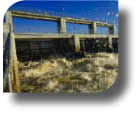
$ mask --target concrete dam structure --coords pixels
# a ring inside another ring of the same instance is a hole
[[[30,13],[18,11],[8,11],[5,16],[5,20],[3,32],[4,32],[3,37],[4,35],[4,81],[5,79],[4,85],[5,89],[7,89],[13,92],[20,92],[19,74],[18,67],[18,62],[21,61],[27,61],[31,60],[33,61],[41,59],[45,59],[49,54],[53,54],[60,53],[65,54],[69,52],[71,52],[78,55],[83,55],[87,53],[85,52],[91,52],[95,51],[96,52],[99,50],[95,49],[100,47],[101,51],[113,51],[117,52],[118,50],[118,35],[114,33],[116,32],[116,28],[114,24],[104,23],[106,22],[92,21],[76,18],[62,17],[52,16],[45,14]],[[58,28],[58,32],[57,34],[35,33],[16,33],[14,32],[13,21],[13,17],[32,19],[40,20],[53,21],[57,22]],[[83,24],[88,25],[88,34],[68,34],[66,28],[66,23],[79,24]],[[97,27],[104,27],[108,28],[109,34],[97,34]],[[10,81],[10,85],[8,81]],[[104,50],[102,49],[105,48]]]

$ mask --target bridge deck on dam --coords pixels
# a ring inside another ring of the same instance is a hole
[[[95,38],[106,38],[110,37],[114,38],[118,38],[118,35],[109,35],[95,34],[87,34],[89,35],[81,34],[76,34],[72,35],[68,34],[43,34],[29,33],[25,33],[27,34],[23,33],[21,34],[15,34],[15,38],[18,39],[23,38],[24,39],[28,38],[26,39],[31,38],[49,38],[53,39],[56,38],[54,39],[67,38],[72,38],[77,35],[79,38],[86,38],[90,39]]]

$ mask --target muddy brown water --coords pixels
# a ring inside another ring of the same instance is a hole
[[[46,60],[42,59],[40,61],[36,61],[32,62],[33,61],[25,62],[20,62],[19,65],[20,78],[21,86],[21,92],[36,93],[52,92],[57,93],[59,92],[64,93],[83,93],[100,92],[104,91],[110,88],[114,83],[118,74],[118,54],[116,53],[103,53],[99,52],[101,53],[91,53],[82,58],[69,59],[65,57],[61,56],[53,55],[49,56]]]

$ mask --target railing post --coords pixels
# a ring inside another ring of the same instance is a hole
[[[97,27],[96,22],[92,22],[92,23],[88,25],[89,33],[90,34],[96,34],[96,25]]]
[[[58,30],[59,28],[59,33],[64,34],[66,33],[66,22],[65,18],[60,18],[58,28],[59,26]]]

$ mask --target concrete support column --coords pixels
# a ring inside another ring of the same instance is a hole
[[[5,47],[5,45],[8,38],[9,30],[9,25],[7,23],[3,23],[3,50]]]
[[[13,32],[13,28],[12,17],[12,13],[9,11],[8,10],[5,16],[5,20],[6,22],[9,26],[9,32]]]
[[[75,51],[76,53],[80,53],[80,40],[78,35],[74,35],[74,41]]]
[[[6,32],[8,31],[10,33],[8,33],[10,40],[10,56],[9,67],[8,74],[10,75],[9,78],[10,82],[9,80],[10,84],[9,82],[11,89],[10,87],[10,91],[18,93],[16,92],[20,92],[20,82],[19,77],[18,66],[18,62],[16,50],[15,36],[13,27],[12,18],[12,13],[9,11],[8,10],[5,16],[5,20],[6,22],[5,26],[6,24],[8,29]]]
[[[89,34],[96,34],[96,22],[94,22],[88,25],[89,30]]]
[[[5,23],[3,25],[3,39],[4,43],[3,46],[5,46],[5,44],[8,38],[9,33],[12,32],[13,32],[12,18],[12,15],[10,11],[7,11],[5,15]]]
[[[58,25],[59,29],[59,33],[64,34],[66,33],[66,20],[63,18],[61,18],[59,22],[59,27]]]
[[[20,82],[18,68],[18,63],[16,49],[15,36],[13,32],[11,32],[10,35],[10,73],[12,76],[11,75],[12,81],[11,80],[12,85],[11,88],[12,86],[12,92],[14,92],[19,93],[20,91]]]
[[[116,30],[115,25],[112,25],[114,26],[109,27],[109,34],[115,34],[115,28]]]
[[[113,49],[112,41],[112,37],[110,36],[109,35],[108,40],[109,45],[108,45],[110,49]]]

